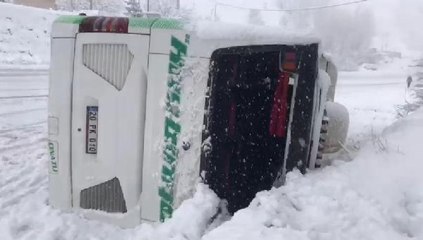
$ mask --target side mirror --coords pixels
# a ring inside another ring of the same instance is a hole
[[[329,119],[327,134],[324,145],[323,153],[334,153],[340,150],[345,142],[347,136],[349,124],[349,115],[348,111],[345,106],[338,103],[332,102],[327,102],[326,107],[327,115]]]

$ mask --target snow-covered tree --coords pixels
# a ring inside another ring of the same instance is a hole
[[[143,11],[140,4],[139,0],[127,0],[126,3],[126,11],[127,9],[126,15],[134,17],[141,17],[143,13]]]
[[[120,15],[124,12],[125,8],[125,4],[123,0],[56,0],[56,7],[60,10],[73,11],[93,9],[94,10],[99,10],[100,12],[104,12],[104,14],[111,15]]]
[[[90,5],[90,4],[89,0],[56,0],[56,7],[60,10],[72,11],[75,10],[84,10],[89,9]]]
[[[98,10],[99,10],[101,14],[108,15],[123,15],[125,12],[126,3],[122,0],[93,0],[93,9]]]
[[[149,9],[152,12],[156,12],[160,14],[164,17],[177,17],[175,18],[181,17],[181,13],[183,16],[183,12],[179,9],[177,9],[178,5],[177,7],[178,0],[150,0],[150,4]]]

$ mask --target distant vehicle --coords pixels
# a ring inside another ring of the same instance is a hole
[[[183,24],[173,19],[61,16],[53,24],[49,103],[50,205],[62,209],[73,209],[83,212],[86,216],[114,223],[126,227],[133,226],[143,221],[162,221],[169,218],[182,201],[190,197],[199,181],[207,183],[218,196],[228,202],[228,210],[232,213],[248,205],[257,192],[282,184],[286,172],[296,168],[304,172],[319,165],[324,151],[337,151],[345,140],[348,124],[348,112],[339,104],[333,103],[337,71],[335,65],[319,53],[319,44],[317,40],[300,39],[295,43],[256,34],[253,38],[224,38],[210,39],[199,37],[195,31],[184,30]],[[330,116],[336,118],[336,124],[331,125]]]

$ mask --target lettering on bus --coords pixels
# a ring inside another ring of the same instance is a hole
[[[177,147],[179,135],[181,131],[181,126],[179,122],[180,112],[181,90],[181,84],[182,78],[180,74],[185,62],[189,41],[189,35],[185,35],[185,42],[172,35],[171,39],[171,49],[169,59],[168,75],[167,86],[168,88],[166,96],[166,112],[164,126],[164,139],[163,164],[161,174],[161,179],[162,183],[159,188],[159,195],[161,200],[160,205],[160,220],[163,221],[166,219],[171,217],[173,212],[173,205],[174,201],[173,196],[174,181],[177,161],[179,152]]]

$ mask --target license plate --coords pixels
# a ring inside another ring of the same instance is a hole
[[[87,106],[87,118],[86,123],[87,121],[86,136],[86,153],[89,154],[97,154],[97,146],[98,126],[98,106]]]

